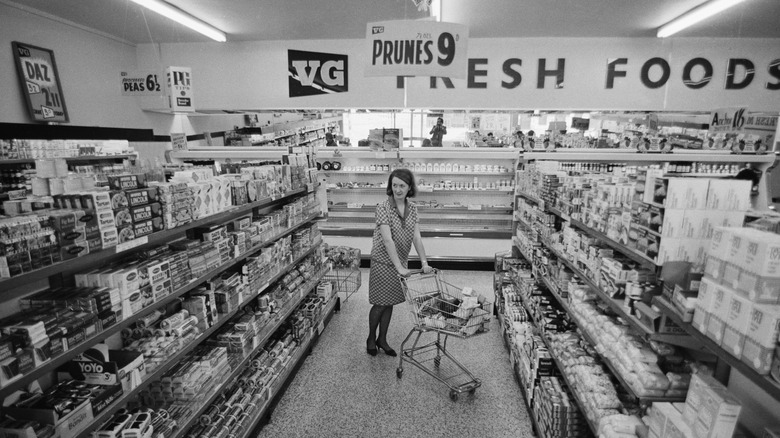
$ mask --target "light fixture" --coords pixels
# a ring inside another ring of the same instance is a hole
[[[171,5],[161,0],[130,0],[136,3],[175,21],[219,42],[226,42],[226,34],[212,26]]]
[[[431,0],[430,9],[430,15],[434,21],[439,22],[442,20],[442,0]]]
[[[683,14],[659,28],[657,33],[657,37],[664,38],[672,35],[686,28],[740,3],[745,0],[711,0]]]

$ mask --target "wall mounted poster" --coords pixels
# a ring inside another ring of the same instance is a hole
[[[54,57],[54,51],[14,41],[12,47],[23,94],[25,95],[30,116],[36,121],[47,122],[68,122],[69,120],[61,85]]]

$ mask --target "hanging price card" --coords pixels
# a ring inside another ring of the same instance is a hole
[[[368,23],[366,36],[369,61],[364,70],[365,76],[433,76],[455,78],[467,78],[467,55],[468,27],[460,24],[425,21],[398,20]]]
[[[53,51],[19,42],[12,42],[13,51],[22,90],[26,98],[28,110],[31,116],[35,121],[56,122],[68,122],[69,120],[54,57]]]
[[[122,95],[127,96],[157,96],[165,94],[165,85],[162,81],[166,77],[157,71],[132,71],[130,72],[120,72],[121,79]]]

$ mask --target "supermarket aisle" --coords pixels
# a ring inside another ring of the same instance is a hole
[[[368,270],[364,268],[361,288],[342,307],[342,311],[334,316],[310,356],[305,361],[258,437],[508,437],[532,437],[531,421],[512,373],[508,355],[500,336],[498,322],[493,318],[489,333],[467,339],[450,338],[447,349],[468,369],[483,381],[474,396],[462,395],[456,403],[449,399],[449,388],[412,365],[405,362],[403,379],[396,378],[397,359],[381,353],[372,358],[365,351],[368,309]],[[445,279],[453,285],[469,286],[493,301],[492,272],[460,271],[444,271]],[[403,304],[395,307],[388,340],[396,351],[412,326],[409,309]]]

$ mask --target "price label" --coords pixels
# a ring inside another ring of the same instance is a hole
[[[117,253],[125,251],[139,246],[148,243],[148,236],[144,236],[139,238],[133,239],[126,242],[121,243],[116,246],[116,251]]]
[[[163,95],[165,92],[165,86],[160,82],[164,76],[157,71],[135,71],[131,72],[120,72],[121,79],[122,95],[127,96],[152,96]]]
[[[454,78],[467,78],[467,55],[468,27],[460,24],[424,21],[398,20],[371,23],[367,24],[366,38],[369,64],[364,68],[365,76],[434,76]]]

